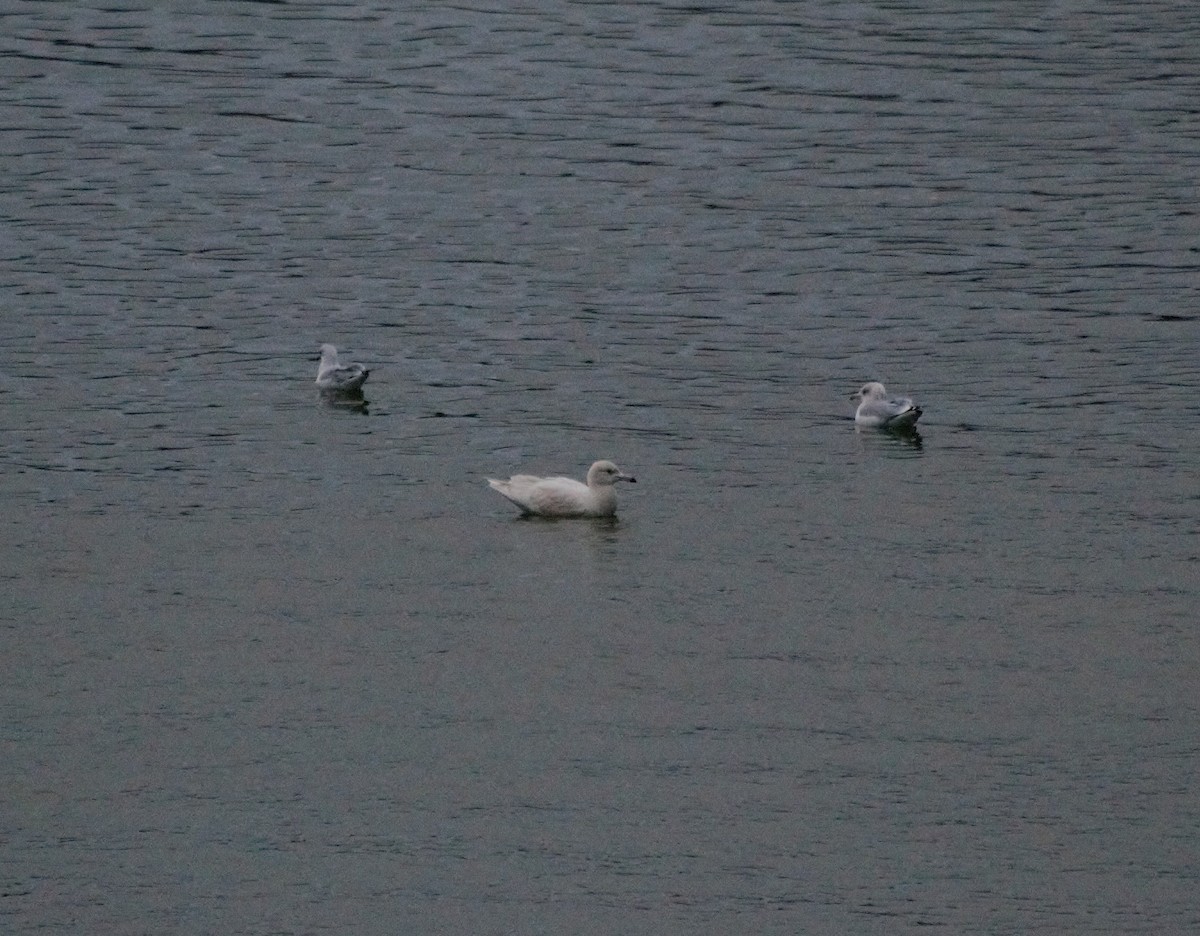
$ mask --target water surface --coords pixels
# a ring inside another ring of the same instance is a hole
[[[996,13],[949,4],[530,3],[392,11],[335,2],[184,5],[19,4],[3,20],[2,315],[0,620],[6,639],[0,913],[7,933],[1172,933],[1197,927],[1196,399],[1200,28],[1188,4],[1165,1],[1097,14],[1017,2]],[[635,474],[616,523],[522,521],[482,480],[519,471],[580,474],[600,456]],[[926,410],[917,439],[856,432],[848,397],[868,378],[918,398]],[[312,384],[322,341],[372,368],[364,409],[323,405]]]

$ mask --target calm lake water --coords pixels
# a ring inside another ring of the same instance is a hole
[[[1200,14],[1184,0],[1126,5],[797,2],[370,4],[314,2],[8,4],[0,47],[2,286],[0,398],[0,627],[3,633],[0,928],[11,934],[1069,934],[1184,934],[1200,929],[1200,684],[1197,399],[1200,392]],[[602,456],[634,474],[616,522],[523,521],[483,480],[516,472],[581,474]],[[925,406],[918,437],[856,432],[849,395],[873,378]],[[364,408],[325,405],[313,386],[320,343],[372,368]]]

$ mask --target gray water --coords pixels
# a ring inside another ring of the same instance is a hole
[[[0,762],[0,927],[5,933],[140,934],[1184,934],[1200,927],[1197,573],[1200,236],[1200,20],[1193,3],[604,2],[498,4],[220,3],[8,3],[1,17],[0,512],[3,744]],[[483,480],[520,471],[581,474],[600,456],[633,473],[616,523],[523,521]],[[871,378],[925,406],[917,438],[855,431],[849,395]],[[312,385],[321,341],[372,368],[364,407],[327,406]]]

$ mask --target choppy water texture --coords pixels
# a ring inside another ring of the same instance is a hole
[[[4,639],[0,928],[22,933],[953,934],[1174,934],[1199,928],[1197,671],[1200,21],[1192,4],[726,3],[341,3],[10,4],[0,19],[2,290],[0,394],[0,618]],[[482,480],[519,471],[579,474],[603,456],[635,474],[616,523],[522,521]],[[917,439],[856,432],[849,395],[873,378],[925,407]],[[312,385],[321,341],[372,368],[365,409],[324,405]]]

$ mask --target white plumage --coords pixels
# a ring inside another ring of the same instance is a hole
[[[331,344],[322,344],[321,349],[321,359],[316,380],[317,386],[323,391],[338,393],[356,391],[360,389],[367,379],[369,371],[360,364],[355,363],[343,365],[339,363],[337,348]]]
[[[529,475],[515,475],[506,480],[488,479],[489,485],[521,509],[524,514],[556,518],[579,517],[612,517],[616,512],[615,482],[621,480],[635,482],[635,478],[622,473],[612,461],[603,460],[593,463],[588,471],[586,484],[568,477],[541,477]]]
[[[884,428],[912,428],[922,414],[922,409],[907,397],[889,397],[883,384],[878,382],[868,382],[851,399],[860,401],[855,416],[856,423],[860,425]]]

